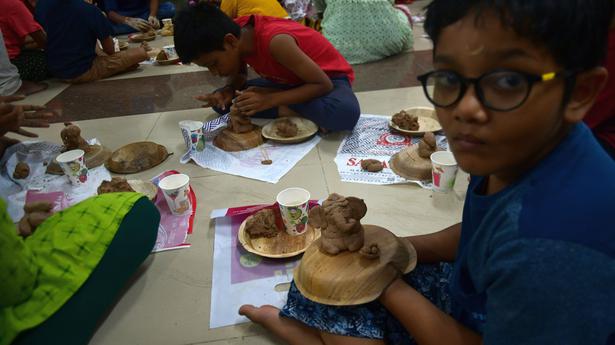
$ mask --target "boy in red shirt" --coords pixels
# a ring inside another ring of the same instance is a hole
[[[239,17],[233,21],[217,8],[208,4],[201,3],[180,12],[175,20],[175,48],[183,62],[193,62],[210,70],[213,74],[229,78],[228,85],[210,94],[197,97],[222,115],[232,106],[244,115],[266,117],[301,116],[310,119],[323,129],[330,131],[351,130],[358,120],[360,113],[359,104],[351,88],[351,83],[354,79],[354,72],[348,63],[322,35],[315,31],[290,20],[260,16]],[[262,77],[247,81],[247,63]]]
[[[11,63],[15,65],[18,69],[21,79],[32,81],[40,81],[48,77],[48,72],[44,53],[41,49],[45,49],[47,41],[46,35],[39,24],[34,19],[32,14],[21,0],[2,0],[0,3],[0,26]],[[21,49],[29,35],[40,49],[26,50]]]

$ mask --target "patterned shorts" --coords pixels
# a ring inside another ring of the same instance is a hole
[[[384,339],[387,344],[416,344],[412,338],[398,321],[377,301],[355,306],[332,306],[316,303],[302,296],[293,282],[289,291],[287,303],[280,312],[281,316],[297,320],[309,326],[328,333],[361,338],[378,339]],[[432,265],[418,265],[415,270],[403,277],[406,282],[427,298],[441,310],[448,314],[451,314],[451,303],[449,293],[449,279],[453,269],[453,265],[449,263],[440,263]]]

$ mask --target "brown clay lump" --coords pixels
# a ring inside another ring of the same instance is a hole
[[[378,172],[382,171],[384,167],[383,163],[378,160],[372,159],[366,159],[361,161],[361,168],[369,172]]]
[[[159,61],[164,60],[168,60],[168,56],[164,50],[161,50],[156,56],[156,60]]]
[[[414,115],[408,114],[405,110],[401,110],[401,111],[393,115],[392,122],[401,129],[406,130],[415,131],[419,129],[418,117]]]
[[[23,162],[18,162],[16,165],[13,175],[14,180],[15,179],[24,179],[28,177],[30,172],[30,169],[27,163]]]
[[[119,192],[134,192],[134,191],[126,179],[118,177],[113,177],[111,181],[103,181],[100,185],[97,190],[98,194],[110,193]]]
[[[265,237],[269,238],[277,236],[279,232],[276,223],[275,214],[273,210],[269,209],[265,209],[255,213],[246,223],[246,231],[251,238],[256,238]]]
[[[18,230],[21,236],[25,237],[31,235],[38,226],[48,218],[51,216],[53,207],[52,203],[46,202],[35,202],[24,205],[24,214],[23,218],[19,221],[18,226]]]
[[[296,136],[298,132],[298,128],[296,124],[292,121],[289,119],[282,119],[276,123],[276,133],[281,137],[288,138]]]
[[[64,152],[77,149],[83,149],[86,153],[91,150],[91,146],[87,143],[85,139],[81,137],[81,129],[76,125],[69,123],[65,123],[65,128],[61,132],[61,138],[63,142],[64,146]]]
[[[418,153],[420,157],[425,158],[430,158],[430,155],[437,150],[436,140],[435,135],[431,132],[427,132],[423,137],[419,143],[418,148]]]

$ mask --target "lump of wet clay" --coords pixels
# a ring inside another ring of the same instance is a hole
[[[270,209],[265,209],[255,213],[252,217],[250,217],[246,223],[246,231],[251,238],[256,238],[265,237],[269,238],[277,236],[279,232],[276,224],[275,215],[274,211]]]
[[[361,168],[369,172],[377,172],[382,171],[384,167],[383,163],[378,160],[372,159],[366,159],[361,161]]]
[[[432,153],[436,151],[437,149],[436,140],[435,135],[431,132],[427,132],[423,137],[419,143],[418,148],[418,154],[420,157],[429,159]]]
[[[81,149],[88,153],[91,149],[91,147],[83,137],[81,137],[81,130],[79,126],[68,123],[65,123],[65,127],[61,130],[61,138],[63,142],[64,146],[64,152],[77,149]]]
[[[261,160],[261,164],[264,165],[270,165],[274,162],[270,159],[263,159],[265,160]]]
[[[30,172],[30,169],[27,163],[23,162],[18,162],[16,165],[13,175],[14,180],[15,179],[24,179],[28,177]]]
[[[287,138],[296,136],[298,132],[298,128],[296,124],[292,121],[288,119],[284,119],[276,122],[276,133],[281,137]]]
[[[97,190],[98,194],[110,193],[119,192],[134,192],[134,190],[127,181],[126,179],[118,177],[113,177],[111,181],[103,181],[100,185]]]
[[[393,115],[392,122],[398,127],[405,130],[415,131],[419,129],[418,117],[414,115],[409,114],[404,110],[403,110]]]
[[[159,61],[163,60],[167,60],[169,59],[168,56],[164,50],[161,50],[156,56],[156,60]]]
[[[37,227],[48,218],[52,215],[53,204],[47,202],[36,202],[32,203],[29,203],[24,206],[24,214],[23,218],[19,221],[18,226],[18,230],[21,236],[26,237],[32,234]]]

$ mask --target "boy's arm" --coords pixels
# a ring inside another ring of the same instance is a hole
[[[477,333],[458,322],[450,316],[440,310],[427,299],[401,279],[397,279],[391,284],[380,298],[380,301],[403,326],[412,336],[418,344],[425,345],[433,345],[446,344],[450,345],[465,344],[482,344],[482,337]]]
[[[281,34],[273,37],[270,44],[270,52],[273,58],[279,63],[291,71],[305,83],[300,86],[288,90],[264,94],[247,91],[238,97],[237,101],[237,106],[242,113],[249,116],[266,109],[287,105],[302,103],[323,95],[329,92],[333,89],[333,85],[330,79],[320,67],[298,47],[295,41],[291,36],[285,34]]]
[[[45,49],[46,47],[47,41],[47,37],[44,31],[42,30],[38,30],[29,34],[32,39],[36,44],[37,48],[41,49]]]
[[[105,54],[110,55],[116,54],[115,53],[115,49],[113,40],[111,36],[110,36],[102,40],[101,41],[102,50],[103,50]]]
[[[451,262],[455,260],[461,232],[461,223],[458,223],[442,230],[431,234],[405,237],[404,239],[409,241],[413,245],[417,252],[417,258],[419,263]]]

